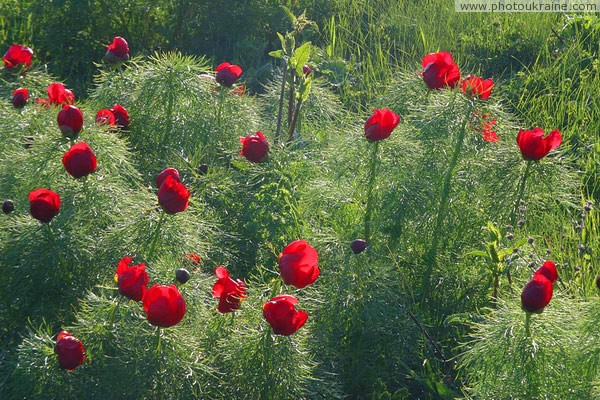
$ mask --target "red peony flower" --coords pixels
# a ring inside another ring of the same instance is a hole
[[[75,100],[74,94],[61,83],[59,82],[50,84],[47,88],[48,100],[52,105],[73,104]]]
[[[111,110],[107,109],[102,109],[97,112],[95,120],[95,123],[100,126],[107,125],[112,126],[110,127],[115,126],[116,119],[115,116]]]
[[[422,59],[422,68],[423,66],[422,76],[428,87],[433,90],[441,89],[445,87],[449,87],[454,88],[460,80],[460,71],[458,66],[454,62],[452,56],[449,52],[440,52],[428,54]]]
[[[279,268],[283,280],[285,284],[294,286],[297,288],[303,288],[315,282],[320,273],[318,266],[318,252],[304,240],[296,240],[288,245],[279,256]]]
[[[113,42],[107,46],[107,50],[104,57],[108,63],[114,63],[126,61],[129,59],[129,49],[127,41],[123,38],[118,36],[113,38]]]
[[[492,79],[483,79],[474,75],[468,75],[462,82],[462,91],[471,98],[476,96],[483,100],[487,100],[491,94],[494,84]]]
[[[124,107],[119,104],[116,104],[109,110],[114,114],[117,126],[122,130],[127,130],[129,127],[130,118],[128,112]]]
[[[62,162],[67,172],[75,178],[78,178],[89,175],[95,171],[97,167],[97,162],[96,157],[90,146],[84,142],[80,142],[71,146],[71,148],[63,155]]]
[[[218,297],[220,299],[218,307],[218,311],[222,313],[228,313],[240,308],[242,300],[246,298],[246,287],[243,281],[230,278],[229,272],[224,267],[220,266],[215,269],[215,273],[218,279],[211,290],[214,297]]]
[[[81,131],[83,127],[83,115],[80,109],[72,105],[64,105],[62,109],[57,116],[57,121],[60,129],[63,135],[72,139],[75,139]]]
[[[19,88],[15,90],[14,89],[13,94],[12,103],[15,108],[23,108],[27,102],[27,101],[29,97],[28,90],[25,88]]]
[[[161,327],[170,327],[175,325],[183,319],[186,311],[186,304],[181,294],[175,285],[166,286],[157,284],[148,289],[143,297],[143,306],[146,312],[148,321],[153,325]]]
[[[124,257],[119,261],[116,272],[119,291],[120,294],[134,301],[141,301],[147,289],[147,285],[149,281],[149,277],[146,271],[146,266],[142,263],[135,265],[130,265],[133,257]]]
[[[60,207],[60,196],[56,193],[50,190],[42,188],[39,188],[29,193],[30,208],[30,212],[33,217],[41,222],[47,223],[51,221],[53,217],[59,213]]]
[[[552,150],[556,149],[561,144],[562,138],[558,130],[554,130],[545,137],[544,136],[544,132],[541,128],[537,127],[532,130],[520,130],[516,139],[524,160],[532,160],[536,161],[543,158]]]
[[[370,142],[382,140],[388,138],[399,123],[400,119],[394,112],[388,109],[376,109],[373,113],[367,120],[364,125],[365,136]]]
[[[249,135],[240,139],[240,143],[242,144],[242,150],[239,154],[245,157],[249,161],[256,163],[263,162],[266,158],[268,154],[269,150],[269,145],[263,133],[259,131],[254,134]]]
[[[490,118],[489,114],[483,114],[482,117],[482,136],[485,141],[490,142],[500,142],[500,138],[496,135],[498,134],[493,130],[497,122],[495,119],[488,119]]]
[[[232,94],[237,95],[241,97],[243,97],[244,94],[246,90],[246,87],[242,85],[236,87],[229,92]]]
[[[159,173],[155,181],[157,189],[158,188],[160,188],[167,176],[173,176],[176,180],[180,182],[180,175],[177,169],[173,168],[167,168],[160,173]]]
[[[43,98],[36,98],[35,104],[45,108],[50,108],[51,106],[47,99]]]
[[[9,69],[19,65],[24,65],[28,67],[31,65],[31,61],[33,54],[33,50],[28,47],[13,43],[6,52],[3,57],[4,66]]]
[[[304,310],[296,310],[295,305],[299,302],[295,297],[288,295],[280,295],[273,298],[263,306],[263,316],[271,326],[275,334],[288,336],[299,330],[305,323],[309,315]]]
[[[186,210],[189,204],[190,193],[184,184],[183,184],[173,176],[169,175],[165,179],[158,192],[158,200],[160,205],[164,211],[170,214],[181,212]]]
[[[199,265],[201,261],[201,259],[199,255],[195,253],[185,254],[186,259],[195,265]]]
[[[85,350],[81,341],[66,331],[59,331],[54,349],[54,351],[57,355],[60,368],[72,371],[80,365],[82,365],[86,358],[85,355]]]
[[[542,266],[535,271],[534,276],[534,277],[540,275],[546,277],[550,282],[554,283],[559,278],[557,270],[555,265],[553,261],[546,261]]]
[[[535,313],[541,313],[543,310],[549,303],[552,297],[553,291],[552,282],[543,275],[537,274],[527,283],[523,289],[521,296],[522,307],[525,311]]]
[[[238,65],[234,65],[227,62],[222,62],[216,69],[216,81],[220,84],[227,87],[231,87],[239,78],[242,74],[242,69]]]

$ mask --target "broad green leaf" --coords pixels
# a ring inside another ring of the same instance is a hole
[[[297,73],[300,77],[303,73],[302,68],[307,63],[310,56],[311,42],[305,42],[299,47],[295,50],[293,54],[293,58],[295,58],[295,63],[294,65]]]

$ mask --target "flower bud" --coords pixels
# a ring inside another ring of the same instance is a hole
[[[514,236],[512,233],[508,233],[506,236],[506,239],[511,240],[515,237]]]
[[[176,279],[179,283],[184,284],[189,281],[190,277],[190,274],[188,270],[183,268],[181,268],[176,270]]]
[[[72,105],[64,105],[62,109],[57,116],[57,121],[60,129],[63,135],[71,139],[76,139],[78,135],[81,131],[83,127],[83,115],[80,109]]]
[[[14,204],[12,200],[8,199],[4,201],[2,207],[2,211],[6,214],[8,214],[14,211]]]
[[[28,91],[26,88],[20,88],[13,91],[13,94],[12,103],[15,108],[23,108],[27,102],[28,98],[29,98]]]
[[[361,253],[366,249],[367,245],[366,241],[362,239],[355,239],[355,240],[351,242],[350,247],[353,253],[355,254],[359,254]]]
[[[197,170],[200,175],[204,175],[207,174],[209,166],[207,165],[209,164],[202,164],[198,166]]]
[[[312,74],[312,70],[309,66],[305,64],[302,69],[305,76],[306,77],[310,76]]]
[[[521,228],[525,225],[525,221],[523,220],[519,220],[518,222],[518,226]]]
[[[530,237],[529,236],[528,240],[527,240],[530,245],[533,245],[534,243],[534,238]]]

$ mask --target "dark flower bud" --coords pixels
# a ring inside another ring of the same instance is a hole
[[[353,253],[355,254],[359,254],[361,253],[366,249],[367,245],[366,241],[362,239],[355,239],[355,240],[351,242],[350,247]]]
[[[583,243],[581,243],[578,245],[578,249],[580,253],[584,253],[586,249]]]
[[[575,228],[577,232],[581,232],[583,230],[583,226],[579,224],[577,224]]]
[[[521,228],[524,226],[525,222],[524,220],[519,220],[518,222],[518,226]]]
[[[535,268],[535,262],[533,261],[531,261],[528,265],[529,268]]]
[[[13,94],[12,103],[15,108],[23,108],[26,104],[29,97],[28,90],[25,88],[20,88],[13,91]]]
[[[511,240],[515,237],[514,236],[512,233],[508,233],[506,236],[506,239]]]
[[[588,202],[584,207],[584,209],[586,212],[590,212],[592,208],[590,203]]]
[[[518,248],[514,248],[513,251],[514,254],[516,254],[520,251],[519,250]]]
[[[535,244],[534,243],[534,238],[530,237],[528,239],[528,243],[531,245]]]
[[[179,283],[184,284],[190,279],[190,275],[189,271],[183,268],[181,268],[176,270],[176,279]]]
[[[199,174],[202,175],[203,175],[207,174],[209,166],[207,165],[209,164],[200,164],[197,169]]]
[[[547,249],[546,252],[547,255],[550,255],[551,254],[551,250],[549,249]]]
[[[574,269],[574,271],[578,272],[582,269],[578,266],[575,266]]]
[[[302,69],[305,76],[307,77],[311,75],[312,74],[312,70],[309,66],[305,64]]]
[[[14,211],[14,204],[12,200],[8,199],[4,201],[2,207],[2,211],[6,214],[8,214]]]

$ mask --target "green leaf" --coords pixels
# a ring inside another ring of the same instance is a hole
[[[281,47],[283,52],[286,54],[287,54],[286,45],[286,40],[284,36],[281,33],[277,32],[277,35],[281,43]]]
[[[301,76],[303,75],[303,69],[302,71],[303,65],[307,63],[310,56],[311,42],[305,42],[299,47],[295,50],[292,57],[295,61],[294,66],[298,75]]]
[[[295,24],[297,19],[293,12],[285,6],[281,5],[282,10],[285,12],[291,24],[293,25]]]
[[[284,54],[283,51],[284,50],[275,50],[277,51],[272,51],[267,54],[270,56],[278,59],[282,59]]]
[[[468,256],[483,257],[487,258],[490,255],[484,251],[478,250],[474,250],[476,251],[472,251],[465,254]]]

